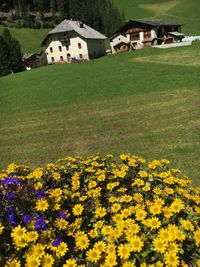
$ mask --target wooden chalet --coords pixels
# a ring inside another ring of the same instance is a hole
[[[114,34],[111,38],[111,47],[112,53],[117,53],[147,47],[155,45],[166,44],[176,42],[181,42],[185,35],[181,33],[181,24],[178,23],[155,19],[154,20],[146,19],[139,19],[137,20],[130,20],[118,30]]]

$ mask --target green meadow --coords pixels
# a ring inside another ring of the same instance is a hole
[[[100,59],[80,64],[53,65],[29,71],[0,78],[0,163],[2,169],[11,162],[28,164],[32,166],[39,166],[69,155],[81,155],[85,156],[97,153],[103,154],[107,153],[117,155],[128,152],[145,157],[148,160],[166,158],[170,160],[173,167],[181,168],[186,175],[193,179],[196,185],[200,185],[199,177],[200,169],[200,149],[199,145],[200,111],[200,93],[199,89],[200,81],[200,45],[197,41],[193,46],[162,50],[153,48],[144,49],[124,54],[108,56]]]
[[[144,18],[161,18],[166,19],[171,21],[175,21],[179,22],[183,24],[182,30],[185,34],[190,35],[200,35],[200,5],[199,1],[195,0],[172,0],[168,1],[164,0],[122,0],[124,1],[118,0],[114,0],[114,3],[122,10],[124,10],[125,16],[127,19]]]
[[[11,28],[9,29],[12,35],[18,40],[19,40],[22,50],[23,53],[39,52],[42,50],[41,45],[40,47],[42,41],[50,30],[51,29],[35,29],[23,28],[21,29]],[[3,26],[0,25],[0,34],[1,34],[3,30]]]

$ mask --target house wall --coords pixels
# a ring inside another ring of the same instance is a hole
[[[97,58],[105,55],[106,54],[105,41],[106,40],[96,39],[87,39],[87,47],[88,51],[89,59]]]
[[[114,46],[121,42],[127,43],[128,41],[129,43],[129,36],[125,37],[126,36],[120,34],[114,38],[110,44],[111,48],[111,50],[112,54],[113,54],[117,53],[115,49],[114,50]]]
[[[68,50],[66,44],[62,44],[60,40],[59,42],[59,34],[55,35],[56,36],[51,37],[51,39],[48,46],[45,51],[47,58],[48,63],[51,64],[55,62],[62,62],[61,57],[63,57],[63,61],[68,61],[68,62],[72,61],[69,59],[72,58],[80,59],[82,57],[80,56],[81,54],[83,59],[89,59],[88,52],[87,44],[86,41],[76,34],[72,32],[71,37],[68,43]],[[62,51],[59,50],[59,46],[61,46]],[[78,44],[82,45],[81,46],[81,48],[79,48]],[[70,57],[67,57],[67,54],[70,54]],[[54,58],[54,62],[52,61],[52,57]],[[52,53],[50,48],[52,48],[53,52]]]

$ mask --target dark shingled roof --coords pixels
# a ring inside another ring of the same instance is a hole
[[[135,19],[137,20],[132,20],[134,23],[134,21],[146,24],[153,26],[156,26],[154,27],[159,26],[181,26],[181,24],[179,23],[165,20],[157,19]]]
[[[176,22],[170,21],[159,19],[134,19],[127,21],[127,23],[125,24],[120,28],[116,31],[110,39],[112,40],[118,33],[122,33],[127,29],[133,25],[135,24],[136,27],[145,26],[149,28],[154,27],[160,27],[165,26],[163,27],[172,26],[181,26],[181,24]]]

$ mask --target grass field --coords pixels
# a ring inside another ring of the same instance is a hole
[[[149,18],[161,18],[165,19],[179,22],[183,24],[183,32],[188,35],[200,35],[200,5],[199,1],[195,0],[172,0],[168,1],[164,0],[122,0],[124,1],[118,0],[114,0],[114,3],[122,10],[124,10],[127,19],[142,18],[148,17]]]
[[[32,166],[41,165],[68,155],[90,155],[98,152],[102,154],[109,153],[116,155],[123,152],[130,152],[142,156],[150,160],[157,158],[167,158],[172,161],[174,167],[179,167],[199,185],[200,160],[199,135],[200,122],[199,117],[200,94],[199,90],[200,78],[199,52],[200,44],[196,42],[194,46],[161,50],[151,48],[121,55],[110,56],[82,64],[48,66],[22,73],[0,78],[0,145],[1,167],[5,167],[10,162],[26,163]]]
[[[34,52],[39,52],[42,50],[40,45],[42,41],[50,30],[51,29],[32,29],[26,28],[20,29],[10,28],[11,34],[20,42],[22,50],[23,53]],[[2,32],[3,28],[0,24],[0,35]]]

